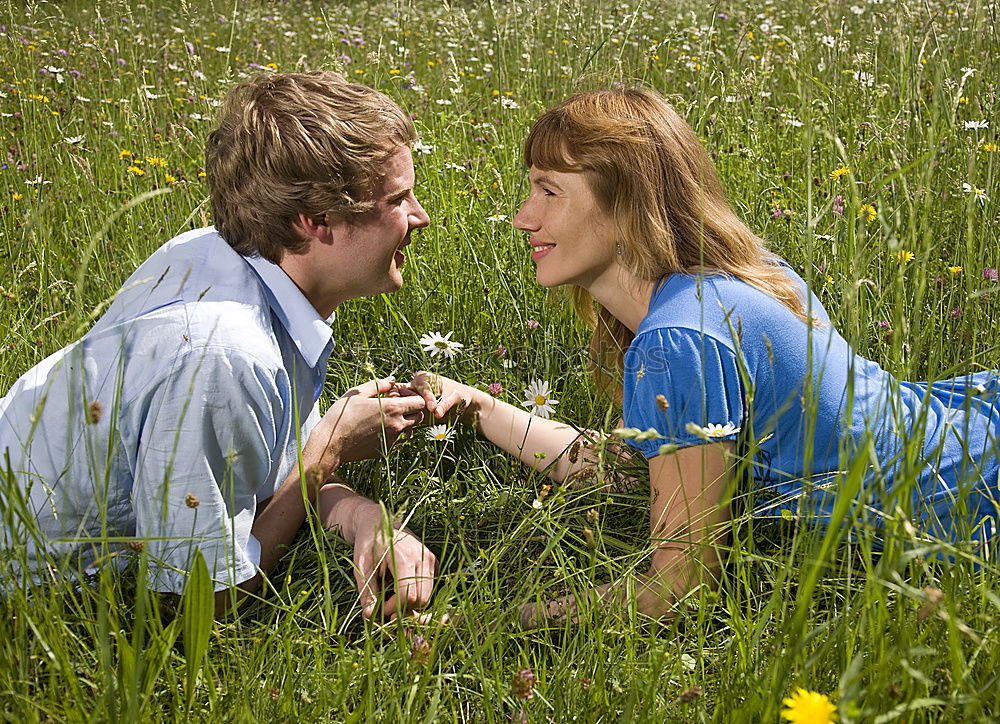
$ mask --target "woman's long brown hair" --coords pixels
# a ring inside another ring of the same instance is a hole
[[[598,201],[614,222],[617,238],[608,241],[621,244],[620,263],[640,280],[657,280],[673,272],[718,273],[738,278],[781,302],[805,323],[808,318],[796,286],[765,248],[763,240],[747,227],[729,205],[716,170],[693,130],[661,95],[640,86],[577,93],[543,114],[533,126],[524,144],[524,163],[543,170],[585,173]],[[592,329],[591,356],[597,386],[620,400],[624,353],[635,335],[583,289],[573,286],[572,299],[575,310]]]

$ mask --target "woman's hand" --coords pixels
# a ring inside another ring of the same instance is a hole
[[[437,420],[449,415],[462,423],[475,425],[483,406],[483,392],[447,377],[424,371],[417,371],[407,386],[423,398],[427,409]]]

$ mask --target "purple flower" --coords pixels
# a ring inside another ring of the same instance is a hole
[[[960,307],[956,307],[948,312],[949,316],[953,318],[957,318],[962,315],[962,311]]]
[[[74,77],[75,78],[81,78],[83,74],[79,71],[75,69],[70,69],[68,72],[70,76]]]
[[[494,382],[489,384],[488,390],[490,395],[496,397],[503,393],[503,389],[501,383],[497,382]]]
[[[526,325],[529,330],[537,329],[540,325],[536,320],[532,319],[528,319]],[[993,274],[996,274],[995,270]]]
[[[496,353],[499,358],[506,358],[508,350],[503,344],[500,344],[497,349]]]
[[[997,269],[988,267],[983,270],[983,276],[985,280],[992,281],[997,281],[1000,276]]]
[[[526,668],[516,673],[512,679],[511,686],[511,691],[514,696],[519,699],[528,700],[532,698],[534,694],[535,676],[530,668]]]
[[[411,640],[410,658],[418,665],[422,665],[426,664],[431,652],[430,646],[426,639],[421,634],[413,634]]]
[[[729,15],[723,12],[719,12],[717,16],[719,20],[720,19],[724,21],[728,21],[729,19]]]
[[[890,325],[889,325],[888,321],[884,320],[880,320],[877,324],[878,327],[882,329],[888,329]]]
[[[843,215],[844,211],[844,196],[839,194],[833,198],[831,210],[834,214]]]
[[[783,213],[781,209],[778,205],[774,205],[771,216],[774,219],[779,219],[783,217]]]

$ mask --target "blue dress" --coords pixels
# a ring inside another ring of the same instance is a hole
[[[739,451],[753,455],[755,516],[795,515],[828,522],[846,469],[864,455],[864,481],[850,505],[854,517],[880,527],[883,513],[904,513],[926,533],[947,540],[989,540],[997,517],[1000,411],[996,370],[931,383],[900,381],[873,362],[857,355],[835,328],[825,310],[798,275],[785,265],[818,325],[806,325],[784,305],[742,281],[722,275],[672,274],[655,287],[648,309],[625,356],[623,412],[626,427],[656,430],[663,438],[629,443],[651,459],[666,442],[681,447],[703,444],[707,428],[719,439],[736,440]],[[896,485],[896,479],[917,481],[913,486]],[[920,439],[904,448],[905,441]]]

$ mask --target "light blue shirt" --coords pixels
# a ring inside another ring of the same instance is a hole
[[[68,574],[92,568],[102,556],[118,554],[130,537],[141,541],[148,556],[152,589],[182,592],[194,551],[199,548],[219,589],[250,579],[257,571],[250,533],[259,502],[271,496],[297,462],[299,448],[318,419],[317,401],[333,344],[330,328],[281,268],[263,259],[240,256],[210,227],[184,233],[161,247],[128,279],[103,316],[81,340],[48,357],[18,380],[0,403],[0,454],[5,453],[22,499],[0,501],[17,512],[15,528],[3,527],[4,549],[26,540],[29,567],[38,568],[45,552]],[[35,542],[24,519],[32,518],[43,538]]]

